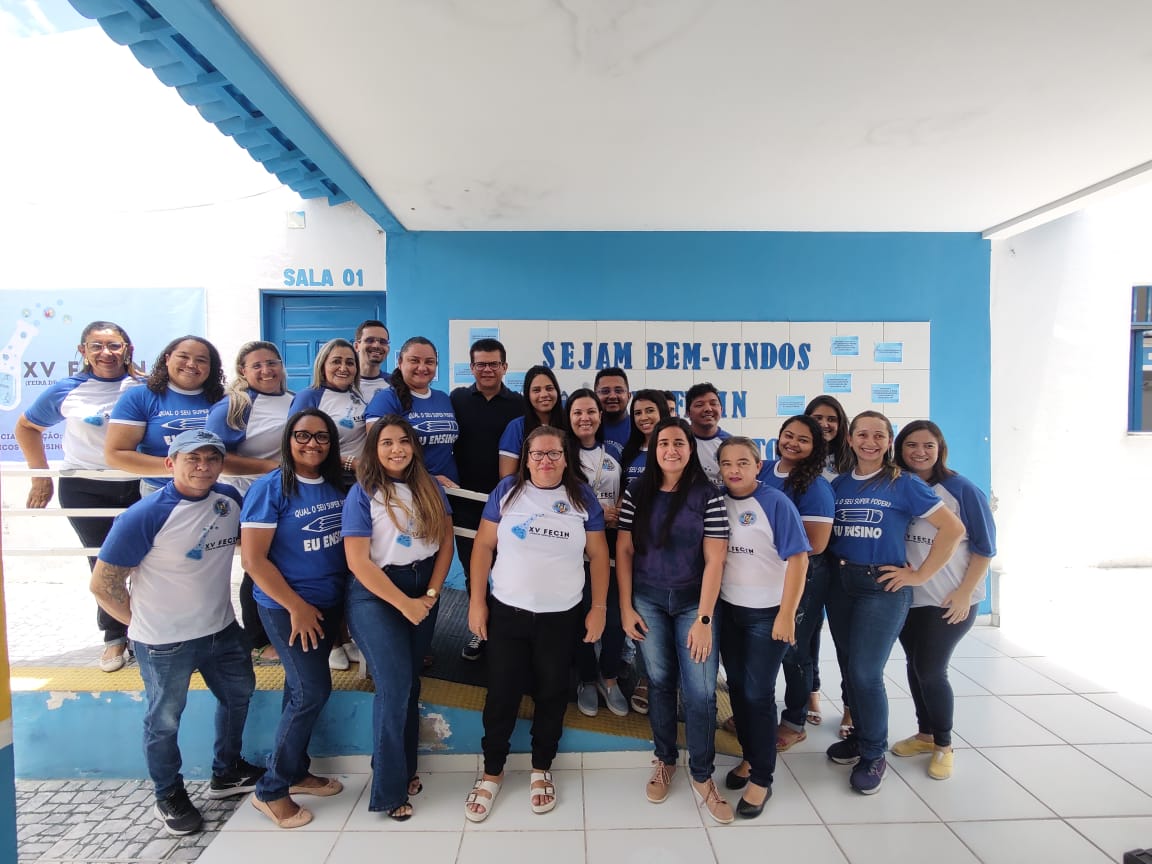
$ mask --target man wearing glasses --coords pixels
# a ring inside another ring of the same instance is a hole
[[[623,369],[616,367],[610,367],[597,371],[594,388],[604,408],[602,423],[604,434],[606,452],[618,461],[622,454],[623,448],[631,433],[631,423],[628,413],[630,394],[627,376]]]
[[[360,370],[360,389],[366,403],[370,402],[373,395],[378,391],[389,387],[389,376],[385,371],[383,366],[390,352],[390,335],[386,326],[379,320],[369,319],[362,322],[356,329],[353,345],[358,357]]]
[[[477,341],[470,347],[470,365],[475,384],[457,388],[449,395],[459,428],[459,436],[453,447],[462,489],[489,494],[499,482],[499,440],[508,423],[524,414],[523,397],[504,386],[503,380],[507,370],[505,345],[495,339],[486,338]],[[458,527],[474,530],[479,527],[484,502],[454,497],[452,503],[454,524]],[[456,536],[457,552],[465,573],[465,584],[470,588],[470,562],[473,544],[472,538]],[[473,634],[461,652],[465,660],[477,660],[483,654],[484,642]]]

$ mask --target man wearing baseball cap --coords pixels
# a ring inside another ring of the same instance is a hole
[[[208,797],[219,798],[251,792],[263,771],[241,758],[242,735],[255,682],[251,662],[232,609],[230,583],[232,560],[239,533],[241,498],[233,487],[217,483],[226,447],[214,432],[196,429],[183,432],[171,442],[165,464],[174,479],[158,492],[134,504],[115,520],[92,574],[91,589],[102,609],[127,625],[145,686],[144,750],[156,797],[155,813],[170,835],[185,835],[201,829],[202,817],[188,797],[180,771],[182,762],[177,736],[192,674],[198,670],[216,699],[214,759]]]

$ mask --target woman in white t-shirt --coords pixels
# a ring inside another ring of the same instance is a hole
[[[453,530],[448,503],[440,484],[426,469],[415,429],[404,418],[385,414],[369,431],[358,469],[358,480],[349,493],[343,511],[342,533],[348,565],[355,578],[350,581],[346,601],[346,620],[376,686],[373,707],[373,776],[368,810],[384,812],[396,821],[408,820],[413,813],[408,799],[423,790],[416,768],[419,722],[420,671],[434,632],[438,597],[453,557]]]
[[[996,555],[996,530],[987,497],[975,484],[947,466],[947,446],[940,428],[929,420],[916,420],[906,425],[895,439],[895,464],[921,478],[962,522],[966,532],[949,561],[927,582],[912,588],[912,603],[899,638],[907,659],[907,675],[918,722],[918,733],[893,745],[890,752],[899,757],[932,754],[927,770],[930,777],[939,780],[950,778],[953,768],[952,728],[955,698],[948,677],[948,667],[955,648],[974,623],[980,603],[986,595],[985,579],[991,559]],[[905,537],[907,560],[913,568],[923,563],[938,529],[919,517],[910,524]]]
[[[581,481],[567,458],[564,432],[549,426],[539,426],[525,437],[517,473],[500,481],[488,498],[475,540],[470,569],[469,629],[486,641],[489,668],[500,672],[491,676],[483,713],[483,773],[467,798],[465,816],[472,823],[487,819],[500,788],[521,698],[530,677],[534,677],[530,801],[534,814],[550,812],[558,801],[550,767],[558,749],[569,692],[569,675],[581,625],[586,643],[594,643],[604,631],[609,562],[603,511],[589,485]],[[590,610],[582,616],[585,554],[589,561],[592,601]],[[485,595],[491,574],[491,597]]]

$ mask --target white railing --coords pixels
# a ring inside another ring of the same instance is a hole
[[[34,469],[21,466],[3,465],[2,470],[3,476],[32,478],[43,477],[53,479],[61,477],[95,479],[140,479],[141,475],[112,469],[104,470],[65,469],[58,468]],[[127,508],[74,508],[52,507],[40,508],[4,508],[0,513],[5,519],[12,517],[36,518],[53,517],[113,517],[123,512]],[[99,548],[51,547],[11,547],[6,544],[3,551],[6,556],[39,557],[69,556],[73,555],[94,556],[99,553]],[[458,488],[445,489],[449,496],[483,502],[487,501],[488,494]],[[476,532],[471,529],[456,527],[453,532],[458,536],[474,539]],[[261,475],[243,475],[253,479]],[[228,478],[224,477],[221,482],[227,482]]]

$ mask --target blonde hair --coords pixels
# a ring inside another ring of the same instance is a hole
[[[252,405],[252,400],[248,393],[249,385],[243,374],[246,357],[257,350],[268,350],[275,354],[277,359],[283,360],[276,345],[270,342],[257,340],[244,343],[239,350],[236,359],[236,376],[231,383],[226,394],[229,402],[226,418],[227,427],[242,432],[246,427],[245,419]]]

